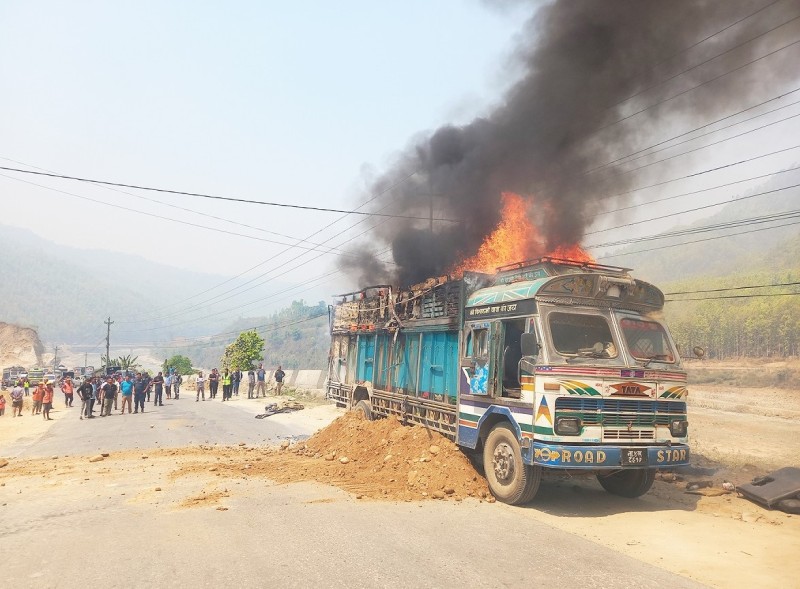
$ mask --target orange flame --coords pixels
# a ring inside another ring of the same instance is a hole
[[[528,217],[526,203],[522,196],[505,191],[502,195],[503,208],[500,221],[494,231],[486,237],[476,254],[457,265],[451,273],[459,276],[465,271],[474,271],[488,273],[495,273],[497,267],[546,255],[550,257],[593,262],[593,257],[578,245],[560,246],[548,254],[544,254],[544,245],[537,229]]]

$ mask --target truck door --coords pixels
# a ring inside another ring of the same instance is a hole
[[[364,382],[372,382],[374,375],[375,345],[375,336],[369,335],[360,335],[358,342],[358,356],[357,379]]]

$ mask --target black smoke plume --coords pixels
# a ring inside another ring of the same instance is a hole
[[[530,252],[532,258],[560,245],[579,243],[589,222],[605,203],[602,196],[628,190],[633,176],[614,169],[585,174],[591,168],[648,143],[652,127],[669,119],[691,124],[737,109],[758,84],[748,68],[615,124],[619,119],[730,69],[764,52],[768,36],[623,103],[626,98],[794,16],[800,9],[798,0],[788,0],[774,5],[694,48],[696,42],[769,4],[769,0],[560,0],[549,3],[529,1],[533,14],[523,28],[522,41],[514,54],[524,72],[491,113],[463,126],[446,125],[417,140],[399,157],[399,161],[372,184],[372,193],[400,184],[382,199],[391,199],[390,213],[428,217],[432,200],[436,218],[460,219],[459,224],[435,220],[432,232],[427,221],[393,220],[376,225],[368,242],[360,245],[361,258],[346,258],[341,265],[363,285],[383,283],[405,285],[448,272],[454,264],[473,254],[499,221],[502,191],[512,191],[529,198],[530,215],[543,237],[542,251]],[[384,264],[375,255],[389,245],[394,263]]]

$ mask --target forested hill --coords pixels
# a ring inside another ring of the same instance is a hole
[[[39,237],[27,230],[0,224],[0,275],[3,281],[0,321],[36,328],[43,341],[95,344],[105,335],[103,322],[109,315],[114,319],[148,316],[168,302],[173,302],[184,293],[197,292],[224,280],[223,276],[200,274],[150,262],[137,256],[62,246]],[[185,331],[187,336],[222,328],[224,323],[211,321],[195,326],[188,325]],[[134,342],[152,340],[152,332],[126,334],[126,340]]]
[[[234,341],[240,332],[256,327],[257,333],[265,340],[264,365],[272,370],[280,364],[284,369],[324,369],[327,365],[329,345],[328,314],[327,305],[322,301],[313,306],[306,305],[303,301],[294,301],[290,306],[267,317],[256,317],[238,320],[221,331],[226,335],[179,349],[172,348],[157,352],[162,356],[167,357],[177,354],[188,356],[195,366],[208,369],[220,366],[220,359],[223,354],[225,346]]]
[[[599,262],[634,268],[635,276],[661,286],[673,282],[696,277],[722,277],[747,271],[768,268],[779,270],[798,266],[798,258],[788,253],[792,249],[791,240],[799,234],[796,214],[771,221],[765,218],[774,215],[785,215],[797,210],[800,203],[800,188],[772,192],[782,187],[800,184],[800,172],[787,172],[748,191],[731,192],[729,199],[748,197],[744,200],[725,205],[715,214],[683,227],[674,227],[664,232],[657,231],[658,225],[653,222],[655,239],[622,248],[612,253],[621,255],[599,258]],[[707,228],[720,225],[726,226],[715,231]],[[673,234],[682,230],[687,232],[682,235]],[[686,208],[695,206],[690,202]]]

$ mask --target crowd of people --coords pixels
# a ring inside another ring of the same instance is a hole
[[[146,403],[152,402],[154,406],[163,406],[164,393],[167,399],[179,399],[183,377],[170,371],[165,375],[162,371],[152,378],[147,372],[121,374],[105,377],[93,376],[77,382],[67,376],[58,383],[64,398],[65,407],[73,407],[75,393],[81,402],[80,420],[94,418],[95,405],[99,406],[99,417],[111,415],[112,410],[119,410],[121,414],[130,413],[144,413]],[[260,363],[258,369],[251,369],[245,375],[241,370],[230,371],[225,368],[221,374],[215,367],[206,378],[200,371],[196,379],[196,401],[206,400],[206,383],[208,383],[209,400],[215,399],[222,383],[222,401],[229,401],[234,396],[238,396],[241,382],[246,378],[248,385],[248,399],[266,397],[267,372]],[[41,415],[49,421],[55,393],[55,383],[44,379],[30,392],[30,383],[21,378],[10,391],[13,417],[22,417],[24,397],[30,395],[32,399],[31,415]],[[274,374],[277,394],[281,394],[285,373],[280,365]],[[0,417],[4,414],[6,401],[5,396],[0,393]]]

